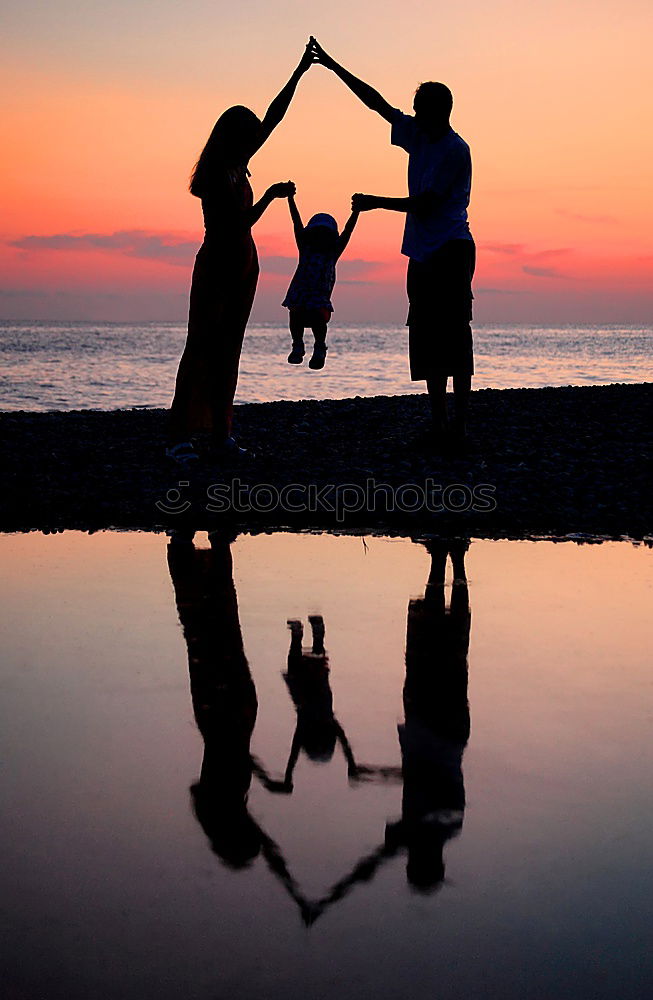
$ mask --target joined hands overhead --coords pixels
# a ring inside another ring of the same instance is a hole
[[[304,74],[310,67],[313,63],[318,62],[318,55],[314,47],[317,44],[311,35],[305,47],[303,54],[297,68],[297,72]]]
[[[339,76],[344,72],[338,64],[324,49],[318,42],[315,37],[311,35],[306,46],[296,72],[303,74],[315,63],[321,65],[330,70],[337,70]],[[351,208],[353,213],[357,214],[375,209],[380,207],[379,200],[376,196],[357,193],[352,196]],[[295,186],[291,181],[286,184],[277,184],[270,190],[274,197],[292,197],[295,193]],[[366,95],[359,94],[368,105],[380,110]],[[381,97],[365,85],[361,85],[375,97],[382,101]]]
[[[329,69],[333,69],[336,64],[335,60],[330,56],[326,52],[313,36],[310,36],[307,48],[311,50],[312,60]]]
[[[337,65],[334,59],[326,53],[322,47],[313,36],[310,36],[296,71],[303,74],[315,63],[322,65],[326,68],[332,69]]]

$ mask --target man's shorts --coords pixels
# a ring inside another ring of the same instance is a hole
[[[475,267],[475,245],[472,240],[457,239],[449,241],[439,248],[425,261],[409,260],[407,276],[409,344],[410,373],[412,381],[441,376],[472,375],[474,371],[472,334],[471,327],[473,297],[471,285]]]

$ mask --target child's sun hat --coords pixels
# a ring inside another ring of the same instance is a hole
[[[320,227],[327,228],[336,232],[338,231],[337,223],[333,216],[326,213],[318,213],[311,217],[306,226],[306,229]]]

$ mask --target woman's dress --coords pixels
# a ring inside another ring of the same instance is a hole
[[[224,171],[209,194],[201,198],[206,237],[196,256],[192,279],[187,340],[179,366],[170,414],[170,441],[175,443],[187,440],[196,432],[209,432],[219,444],[231,434],[232,411],[243,339],[255,295],[259,271],[257,254],[251,231],[250,211],[253,203],[253,196],[245,168]]]

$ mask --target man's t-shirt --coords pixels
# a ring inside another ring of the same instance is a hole
[[[448,241],[454,239],[472,239],[467,214],[471,189],[471,156],[468,144],[450,127],[442,138],[432,142],[418,126],[415,118],[396,110],[392,123],[391,142],[409,153],[408,176],[409,195],[414,196],[426,192],[434,192],[442,198],[434,209],[416,214],[407,212],[402,249],[402,254],[421,262]]]

